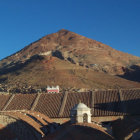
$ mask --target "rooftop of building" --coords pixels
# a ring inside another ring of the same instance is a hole
[[[8,128],[15,128],[11,126],[15,126],[17,127],[19,123],[24,125],[23,126],[29,131],[27,132],[31,134],[29,135],[37,135],[37,137],[41,137],[40,138],[44,136],[50,131],[50,127],[53,126],[55,127],[55,125],[50,118],[39,112],[31,111],[22,110],[19,111],[15,110],[12,111],[1,111],[0,114],[0,123],[3,125],[0,125],[0,126],[4,126],[0,128],[3,133],[8,129],[9,130]],[[11,132],[15,132],[15,133],[17,132],[12,130]],[[14,119],[16,121],[11,121]],[[20,126],[19,129],[22,129]],[[7,118],[6,120],[4,119]]]
[[[98,124],[84,123],[80,123],[72,124],[69,122],[66,123],[62,125],[61,126],[58,130],[51,134],[50,134],[42,139],[43,140],[56,140],[54,139],[61,140],[86,140],[84,139],[91,140],[100,140],[98,139],[103,140],[113,140],[113,137],[111,136],[107,133],[105,131],[102,127],[97,125]]]
[[[57,93],[29,94],[1,95],[0,96],[0,111],[21,110],[30,110],[42,113],[50,118],[69,118],[70,114],[69,110],[73,108],[75,105],[79,103],[79,100],[83,103],[88,107],[91,108],[92,117],[114,116],[135,115],[140,115],[140,109],[139,111],[140,101],[140,89],[134,89],[126,90],[122,89],[124,90],[100,90],[89,92],[80,92],[74,93],[70,92],[62,93]]]

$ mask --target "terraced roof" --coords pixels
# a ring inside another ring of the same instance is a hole
[[[6,110],[22,110],[27,109],[25,110],[30,110],[37,96],[37,94],[25,94],[27,95],[23,94],[18,94],[14,96],[14,97],[7,107]]]
[[[9,99],[10,99],[11,95],[0,95],[0,110],[2,110],[6,104]]]
[[[68,95],[64,110],[63,114],[63,118],[64,117],[70,116],[70,110],[76,105],[74,104],[79,104],[77,103],[81,102],[85,104],[90,107],[91,107],[91,93],[89,92],[86,93],[82,92],[80,93],[69,93],[69,95]]]
[[[0,105],[0,110],[3,110],[8,101],[8,104],[5,109],[6,110],[30,110],[39,112],[51,118],[69,118],[71,108],[73,108],[77,103],[81,102],[85,104],[89,107],[91,108],[92,117],[93,116],[111,116],[132,115],[140,115],[140,109],[139,111],[140,101],[140,89],[132,89],[130,90],[101,90],[89,92],[66,93],[59,93],[47,94],[49,93],[44,94],[40,94],[40,97],[36,94],[16,94],[12,100],[10,102],[11,95],[0,95],[0,101],[1,107]],[[37,96],[39,98],[36,100]]]
[[[63,98],[63,94],[59,93],[61,94],[42,94],[39,99],[38,103],[34,110],[42,113],[45,114],[45,115],[51,117],[49,118],[54,118],[58,116],[59,110],[61,106],[61,103]]]
[[[121,112],[120,111],[121,106],[120,101],[121,103],[120,98],[119,91],[117,90],[111,90],[107,91],[99,91],[95,92],[94,97],[94,109],[92,110],[92,114],[94,114],[94,116],[113,116],[120,115],[123,113]]]

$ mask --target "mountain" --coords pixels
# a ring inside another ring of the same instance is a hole
[[[140,62],[140,58],[129,54],[118,51],[114,49],[109,46],[102,43],[85,37],[64,29],[63,29],[55,33],[45,36],[37,41],[27,46],[18,52],[0,61],[0,81],[1,85],[7,85],[9,89],[15,87],[31,86],[37,88],[45,87],[47,85],[59,85],[65,88],[71,87],[78,88],[136,88],[140,87],[140,82],[129,81],[131,80],[130,74],[133,66],[139,67]],[[136,73],[133,77],[137,77]],[[126,75],[130,75],[128,79]],[[133,80],[136,78],[132,78]],[[115,76],[118,75],[119,77]]]

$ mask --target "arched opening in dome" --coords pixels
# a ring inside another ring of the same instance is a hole
[[[83,115],[83,123],[87,123],[88,121],[88,116],[85,112]]]

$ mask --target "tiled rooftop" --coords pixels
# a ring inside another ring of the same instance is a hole
[[[107,134],[101,126],[97,126],[96,124],[91,124],[85,123],[75,124],[65,123],[67,124],[63,124],[57,131],[53,133],[48,135],[48,136],[43,138],[42,140],[52,140],[56,139],[59,140],[87,140],[85,139],[90,140],[113,140],[113,138],[108,134]]]
[[[0,116],[3,115],[9,116],[7,117],[9,118],[11,117],[16,119],[18,121],[16,122],[21,121],[26,125],[24,126],[28,126],[28,130],[30,127],[31,133],[33,133],[34,135],[38,134],[36,135],[40,135],[40,137],[44,136],[47,131],[48,131],[49,127],[47,129],[47,126],[53,125],[52,121],[46,116],[38,112],[32,111],[27,111],[21,110],[23,111],[2,111],[0,112]],[[34,134],[35,132],[36,134]],[[15,124],[16,126],[16,123]]]
[[[37,96],[37,94],[25,94],[27,95],[23,94],[18,94],[14,96],[14,97],[10,103],[7,107],[6,110],[24,110],[22,109],[30,110],[34,101]]]
[[[64,117],[70,116],[70,110],[76,105],[74,104],[79,104],[77,103],[81,102],[85,104],[89,107],[91,107],[91,93],[89,92],[85,93],[84,92],[80,93],[69,93],[67,99],[64,110],[63,114],[63,118]]]
[[[10,99],[11,95],[0,95],[0,110],[2,110],[6,104],[9,99]]]
[[[42,94],[39,99],[37,106],[35,107],[35,111],[45,114],[45,115],[51,117],[49,118],[53,118],[57,117],[61,106],[61,102],[63,97],[63,94]]]
[[[119,91],[117,90],[110,90],[106,91],[99,91],[95,92],[94,99],[94,106],[93,115],[96,116],[112,116],[121,115],[120,108],[121,107],[120,104],[121,100],[120,102]]]
[[[38,99],[36,104],[34,104],[35,100],[36,102],[37,94],[16,94],[13,99],[9,102],[11,95],[0,95],[0,110],[2,110],[8,102],[9,103],[5,110],[31,110],[33,105],[36,105],[33,107],[33,111],[36,111],[41,113],[51,118],[69,118],[70,112],[70,111],[74,106],[80,102],[81,102],[85,104],[89,107],[91,108],[92,116],[111,116],[132,115],[139,115],[140,113],[139,107],[140,105],[140,89],[134,89],[130,90],[101,90],[90,92],[86,92],[68,93],[66,97],[64,93],[45,94],[41,94]]]

